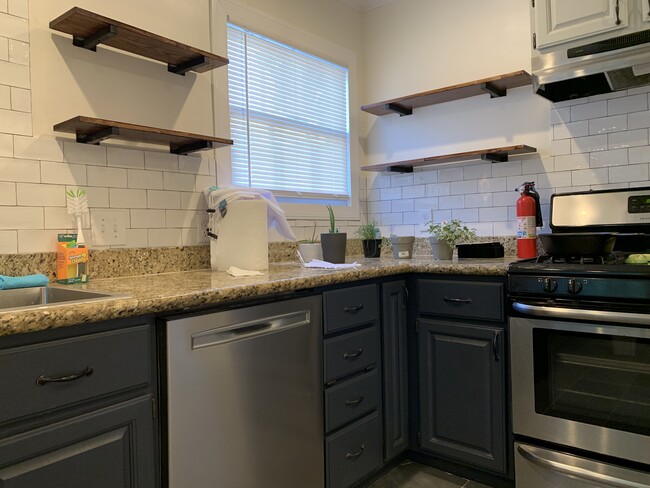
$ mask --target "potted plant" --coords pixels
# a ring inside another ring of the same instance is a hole
[[[451,260],[453,255],[453,250],[457,243],[467,241],[473,241],[476,237],[475,229],[471,229],[464,225],[460,219],[453,219],[448,222],[444,220],[436,225],[433,221],[427,222],[428,226],[427,231],[431,234],[430,241],[433,258],[436,259]]]
[[[347,234],[345,233],[340,233],[336,225],[334,213],[331,205],[326,205],[329,215],[329,219],[330,225],[328,233],[320,233],[324,261],[335,263],[345,263],[345,257]]]
[[[323,255],[321,245],[317,236],[316,235],[316,223],[314,220],[314,225],[311,237],[303,240],[299,241],[298,246],[298,251],[304,262],[308,263],[315,259],[318,260],[323,260]]]
[[[390,236],[390,241],[393,253],[393,257],[397,259],[411,259],[413,256],[413,249],[415,240],[414,236],[398,236],[394,234]]]
[[[362,240],[362,244],[365,258],[376,258],[380,257],[382,240],[380,236],[380,231],[375,220],[372,221],[359,227],[357,234]]]

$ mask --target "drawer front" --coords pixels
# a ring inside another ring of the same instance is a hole
[[[0,351],[0,391],[9,392],[0,403],[0,423],[10,420],[47,411],[123,390],[148,384],[150,380],[150,329],[148,325],[16,348]]]
[[[325,292],[323,296],[325,319],[325,333],[329,333],[358,325],[361,325],[379,319],[378,290],[375,284],[350,287],[343,289]]]
[[[449,281],[441,280],[419,280],[418,284],[419,294],[419,311],[426,313],[448,316],[501,321],[504,319],[503,302],[504,288],[502,283]]]
[[[377,326],[347,334],[343,336],[325,340],[324,346],[325,366],[325,376],[326,382],[346,375],[378,364],[379,358],[380,346],[379,330]]]
[[[326,420],[326,430],[330,431],[341,426],[378,408],[380,399],[380,378],[378,370],[374,370],[332,387],[325,392]]]
[[[377,412],[327,438],[327,461],[328,488],[347,488],[382,466],[381,422]]]

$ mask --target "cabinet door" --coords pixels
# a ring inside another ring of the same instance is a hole
[[[407,328],[406,289],[404,280],[382,284],[382,342],[383,364],[383,394],[384,452],[384,461],[389,461],[404,451],[408,446],[408,374],[407,351]]]
[[[536,35],[536,44],[539,49],[605,32],[616,30],[627,26],[627,0],[534,0],[534,31]]]
[[[505,384],[505,359],[503,355],[503,329],[425,320],[419,320],[420,415],[420,443],[422,449],[443,455],[481,467],[504,473],[506,469],[505,460],[506,417]]]
[[[156,486],[152,408],[152,396],[145,396],[28,432],[0,440],[0,486],[7,488],[151,488]]]

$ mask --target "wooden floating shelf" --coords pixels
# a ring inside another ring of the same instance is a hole
[[[225,139],[165,129],[144,126],[107,120],[82,116],[78,116],[55,125],[53,129],[58,132],[72,133],[76,134],[76,141],[80,143],[97,144],[101,141],[110,138],[138,142],[165,145],[169,147],[171,153],[185,155],[195,151],[203,150],[232,145],[233,141],[229,139]]]
[[[508,89],[524,86],[532,84],[532,76],[525,71],[517,71],[511,73],[446,87],[362,106],[360,110],[379,116],[397,113],[401,116],[411,115],[413,110],[417,108],[476,96],[488,93],[491,99],[506,96]]]
[[[228,59],[178,42],[118,21],[97,14],[78,7],[74,7],[49,23],[51,29],[73,35],[73,45],[95,51],[98,44],[103,44],[121,50],[166,63],[170,72],[182,75],[189,71],[205,72],[228,64]]]
[[[538,150],[533,147],[524,145],[511,146],[487,149],[458,153],[428,157],[419,159],[374,165],[365,166],[361,168],[362,170],[380,172],[384,171],[406,173],[413,172],[413,168],[445,163],[449,163],[479,159],[494,162],[507,162],[510,156],[524,154],[534,153]]]

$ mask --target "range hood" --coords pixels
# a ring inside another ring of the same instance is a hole
[[[533,86],[535,93],[555,102],[624,90],[650,84],[650,29],[639,32],[553,52],[532,58]]]

